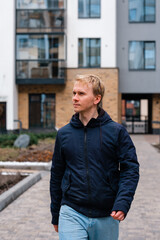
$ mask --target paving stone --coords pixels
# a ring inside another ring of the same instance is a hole
[[[159,189],[160,183],[160,153],[150,143],[159,142],[159,135],[132,135],[132,138],[136,146],[138,156],[140,164],[140,180],[132,206],[125,220],[120,223],[120,233],[119,240],[160,240],[160,217],[159,219],[160,211],[160,193]],[[49,185],[49,180],[50,176],[48,171],[46,175],[37,183],[24,193],[17,199],[0,213],[0,240],[59,240],[58,235],[54,230],[51,224]]]
[[[129,212],[124,222],[120,222],[120,235],[119,240],[160,240],[160,221],[159,217],[160,213],[160,193],[159,189],[160,183],[160,154],[157,149],[152,146],[151,143],[158,143],[159,140],[158,135],[133,135],[132,138],[135,144],[140,165],[140,179],[133,203]]]

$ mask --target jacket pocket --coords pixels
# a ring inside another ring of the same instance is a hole
[[[63,194],[66,194],[70,187],[71,178],[71,174],[69,170],[67,168],[62,179],[61,187]]]

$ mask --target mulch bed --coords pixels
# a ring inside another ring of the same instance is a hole
[[[9,161],[26,162],[50,162],[52,159],[54,147],[54,141],[56,140],[49,141],[45,140],[43,141],[39,141],[38,145],[34,145],[30,146],[27,148],[18,149],[14,149],[14,156],[13,154],[8,155],[9,153],[9,152],[13,151],[13,149],[5,149],[0,148],[0,152],[1,156],[6,156],[5,161]]]
[[[52,160],[53,152],[53,147],[54,147],[53,143],[47,143],[43,141],[42,141],[37,145],[33,145],[26,149],[22,150],[18,157],[16,159],[17,162],[50,162]]]
[[[30,162],[50,162],[52,158],[53,152],[52,152],[48,150],[43,150],[45,151],[39,150],[35,150],[33,151],[29,151],[26,153],[20,154],[16,159],[17,162],[27,162],[25,161]]]
[[[27,176],[23,176],[19,174],[21,173],[18,173],[14,175],[3,175],[1,172],[0,174],[0,194],[1,194],[12,187],[20,181],[26,177]]]
[[[8,156],[8,152],[13,150],[11,149],[4,149],[0,148],[0,153],[2,156],[6,156],[5,161],[9,161],[26,162],[49,162],[52,160],[54,145],[54,140],[50,141],[45,140],[43,141],[39,141],[38,145],[32,145],[25,149],[16,149],[16,156]],[[26,177],[27,176],[23,176],[19,173],[14,174],[16,175],[2,175],[2,173],[0,173],[0,194],[1,194],[7,190]]]

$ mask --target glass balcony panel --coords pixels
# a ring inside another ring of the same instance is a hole
[[[44,34],[36,35],[20,34],[22,35],[17,35],[17,51],[16,49],[17,55],[16,53],[17,60],[26,60],[35,59],[33,60],[44,59],[48,60],[51,59],[65,59],[65,36],[63,35],[50,35]]]
[[[47,79],[60,78],[64,78],[65,76],[65,62],[63,61],[51,61],[53,62],[46,61],[42,62],[44,61],[37,62],[39,61],[17,61],[17,65],[16,78],[19,79]]]
[[[53,8],[51,9],[58,8],[65,8],[66,4],[66,1],[64,0],[18,0],[16,1],[17,5],[17,9],[46,9],[51,8],[49,9]]]
[[[53,11],[49,10],[49,11],[44,10],[39,11],[35,10],[20,10],[22,11],[17,11],[17,29],[20,29],[27,28],[35,29],[40,28],[38,29],[44,28],[42,29],[50,28],[63,29],[64,27],[64,12],[63,10],[59,11]]]

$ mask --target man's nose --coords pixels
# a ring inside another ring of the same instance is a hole
[[[78,97],[78,95],[76,93],[73,97],[74,102],[75,101],[79,100]]]

